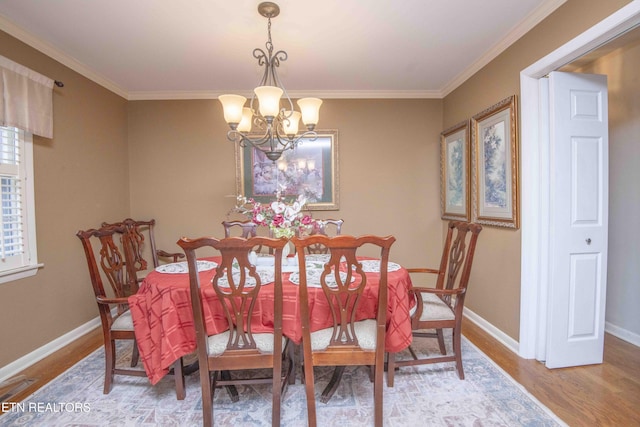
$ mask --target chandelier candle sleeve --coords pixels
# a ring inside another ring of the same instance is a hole
[[[260,115],[261,114],[264,118],[275,117],[279,114],[280,97],[281,99],[284,90],[274,86],[261,86],[254,89],[255,94],[258,98]]]
[[[246,98],[242,96],[238,95],[221,95],[219,99],[223,105],[225,121],[231,126],[236,125],[241,122],[243,115],[243,108]]]
[[[297,134],[299,125],[299,121],[302,113],[295,111],[285,111],[285,120],[283,121],[283,125],[284,131],[287,136],[293,136]]]
[[[296,101],[301,110],[302,119],[304,124],[312,130],[314,129],[317,124],[319,120],[319,110],[321,105],[323,101],[317,98],[303,98]]]
[[[250,132],[251,130],[252,125],[251,124],[253,115],[251,109],[247,107],[243,107],[245,108],[242,108],[242,118],[240,122],[237,127],[237,131],[240,132]]]
[[[277,69],[282,61],[287,61],[288,55],[284,50],[274,51],[271,35],[271,18],[278,16],[280,10],[277,4],[270,2],[259,3],[258,12],[268,20],[268,38],[265,44],[266,50],[255,48],[252,55],[258,60],[258,64],[265,67],[263,76],[251,99],[249,105],[245,107],[246,98],[238,95],[222,95],[218,97],[223,106],[225,120],[231,129],[227,134],[227,138],[243,147],[251,146],[264,152],[267,158],[275,162],[285,150],[294,149],[304,139],[315,140],[317,136],[314,130],[319,120],[319,109],[323,101],[317,98],[301,98],[297,103],[301,112],[294,111],[294,105],[278,76]],[[300,117],[308,130],[298,135],[298,124]],[[257,135],[251,135],[252,128],[254,128]],[[282,109],[281,101],[287,105]]]

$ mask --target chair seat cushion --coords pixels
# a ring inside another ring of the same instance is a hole
[[[377,324],[375,319],[366,319],[368,320],[359,321],[354,323],[355,333],[361,348],[372,351],[376,349],[376,340],[377,342],[376,328]],[[327,328],[311,333],[311,343],[312,351],[318,351],[326,349],[329,345],[333,332],[333,328]]]
[[[437,295],[433,293],[428,293],[422,292],[423,304],[423,310],[419,321],[449,320],[455,320],[455,315],[452,309]]]
[[[212,335],[207,338],[208,350],[208,354],[211,356],[220,356],[226,351],[230,333],[228,330],[223,333]],[[262,353],[269,354],[273,353],[274,347],[274,334],[270,333],[261,333],[252,335],[256,343],[257,350]],[[284,336],[282,346],[284,351],[287,341],[287,340]]]
[[[127,311],[116,317],[112,324],[111,329],[113,331],[133,331],[134,329],[133,323],[130,311]]]

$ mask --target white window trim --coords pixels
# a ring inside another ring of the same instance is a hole
[[[15,269],[0,272],[0,284],[32,276],[36,274],[39,268],[43,267],[45,264],[38,263],[36,237],[35,210],[34,183],[33,146],[33,139],[31,133],[24,131],[23,150],[23,158],[25,163],[26,183],[23,199],[25,202],[27,228],[27,232],[24,238],[25,244],[28,248],[29,254],[29,260],[28,264]]]

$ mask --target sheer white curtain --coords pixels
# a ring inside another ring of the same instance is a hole
[[[52,98],[53,80],[0,55],[0,126],[15,127],[30,133],[48,138],[53,138]]]

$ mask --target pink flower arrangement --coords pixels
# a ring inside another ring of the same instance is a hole
[[[300,234],[305,234],[312,230],[315,224],[315,220],[308,214],[301,212],[306,204],[306,198],[302,195],[298,196],[295,200],[288,202],[278,193],[275,201],[263,204],[252,199],[247,199],[242,196],[237,196],[237,203],[234,211],[242,213],[252,221],[261,226],[265,226],[269,227],[275,237],[283,237],[292,238],[297,232]]]

